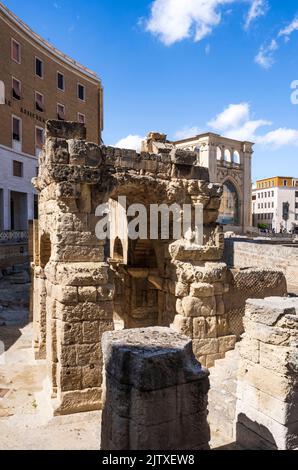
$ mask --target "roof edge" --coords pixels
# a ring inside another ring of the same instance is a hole
[[[83,74],[87,75],[90,78],[97,80],[101,83],[101,80],[98,74],[65,54],[43,38],[39,34],[34,32],[30,27],[15,14],[10,10],[0,1],[0,11],[10,20],[16,25],[25,33],[29,35],[35,41],[49,52],[54,55],[62,61],[68,65],[75,68]]]

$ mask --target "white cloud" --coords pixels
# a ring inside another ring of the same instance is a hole
[[[263,45],[260,49],[258,53],[255,58],[255,62],[261,66],[262,68],[267,69],[271,68],[275,61],[274,57],[274,53],[278,48],[279,47],[277,42],[274,38],[267,46]]]
[[[251,114],[250,105],[247,103],[241,103],[237,105],[233,104],[228,106],[222,113],[220,113],[212,120],[207,124],[215,130],[222,133],[227,137],[244,141],[251,141],[274,149],[289,145],[298,146],[298,130],[287,128],[281,128],[270,131],[264,134],[258,132],[262,127],[274,125],[271,121],[263,119],[255,120],[251,119]]]
[[[180,130],[179,130],[174,134],[174,138],[177,140],[181,140],[198,135],[198,134],[202,133],[202,131],[199,127],[193,126],[194,127],[189,127],[185,126],[185,127]]]
[[[222,112],[218,114],[215,118],[208,122],[208,125],[214,129],[222,131],[233,128],[237,128],[243,123],[248,120],[249,115],[250,111],[249,103],[241,103],[239,104],[231,104]]]
[[[298,130],[287,128],[280,128],[269,132],[265,135],[258,138],[258,143],[271,146],[277,148],[284,146],[291,145],[298,146]]]
[[[119,140],[115,145],[115,147],[129,149],[133,150],[140,151],[141,147],[141,143],[144,139],[145,138],[138,135],[128,135],[128,136]]]
[[[224,5],[236,2],[238,0],[154,0],[151,9],[151,13],[149,18],[146,22],[146,30],[157,36],[164,44],[168,46],[187,38],[192,38],[196,43],[212,32],[213,28],[219,25],[221,21],[221,15],[220,8]]]
[[[235,129],[229,130],[225,133],[226,136],[237,140],[246,141],[252,141],[257,142],[258,140],[258,136],[256,135],[256,131],[261,127],[268,126],[272,125],[272,122],[270,121],[260,119],[258,120],[250,120],[246,122],[240,127]]]
[[[298,16],[296,16],[290,24],[279,32],[279,37],[285,37],[286,40],[289,40],[290,35],[297,30],[298,30]]]
[[[257,18],[265,15],[268,9],[268,4],[266,0],[252,0],[251,6],[246,19],[245,25],[245,29],[248,29],[253,21]]]

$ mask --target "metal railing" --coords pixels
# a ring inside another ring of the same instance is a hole
[[[29,237],[29,232],[26,230],[15,230],[1,231],[0,229],[0,243],[13,242],[24,242],[28,241]]]

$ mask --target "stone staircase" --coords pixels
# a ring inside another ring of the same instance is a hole
[[[233,429],[233,425],[235,417],[236,403],[237,375],[239,356],[239,347],[240,343],[237,343],[235,349],[226,353],[225,358],[217,360],[214,367],[210,368],[210,390],[208,396],[209,403],[208,408],[209,412],[208,419],[210,426],[212,435],[218,435],[222,437],[224,441],[233,441],[235,437]]]

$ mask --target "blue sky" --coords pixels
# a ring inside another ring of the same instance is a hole
[[[298,106],[291,103],[291,83],[298,78],[298,0],[87,0],[25,0],[6,0],[3,2],[36,31],[66,53],[96,71],[102,79],[105,91],[105,122],[104,141],[108,144],[136,145],[150,130],[165,132],[171,138],[188,136],[201,131],[210,131],[233,137],[257,142],[253,162],[253,179],[280,174],[298,176],[296,160],[298,151]]]

